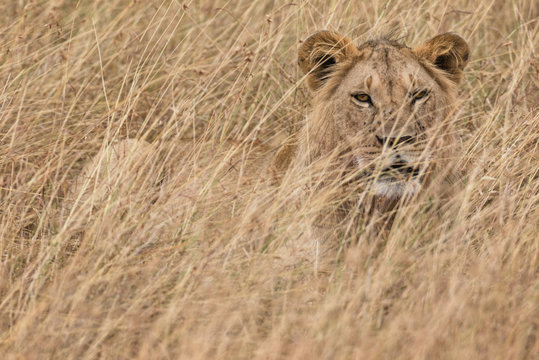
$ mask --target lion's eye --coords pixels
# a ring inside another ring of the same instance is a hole
[[[412,95],[412,101],[415,102],[424,98],[428,95],[428,91],[426,90],[417,90],[419,91],[415,91]]]
[[[356,94],[351,95],[358,101],[364,103],[372,103],[370,96],[364,93],[360,93]]]

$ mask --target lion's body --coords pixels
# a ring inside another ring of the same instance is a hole
[[[314,33],[300,48],[299,62],[313,95],[313,109],[300,132],[281,148],[273,158],[272,166],[268,166],[267,156],[271,151],[250,151],[257,148],[255,144],[229,150],[213,167],[210,160],[204,171],[189,170],[187,162],[177,167],[184,175],[175,176],[175,188],[181,188],[182,193],[177,196],[180,203],[170,205],[171,213],[178,217],[203,192],[219,190],[220,215],[232,211],[230,206],[242,191],[239,187],[273,178],[276,173],[296,180],[316,168],[315,164],[320,163],[326,179],[318,182],[318,186],[327,182],[342,185],[353,183],[364,192],[369,193],[386,208],[402,199],[416,194],[432,171],[434,157],[448,150],[453,131],[449,120],[456,99],[457,85],[468,57],[468,47],[462,39],[452,34],[440,35],[415,50],[388,40],[370,41],[356,48],[348,39],[329,32]],[[151,145],[143,141],[127,140],[106,147],[88,163],[69,193],[70,200],[100,202],[122,184],[118,182],[121,174],[156,158]],[[333,245],[320,246],[320,240],[328,238],[333,229],[325,223],[325,231],[317,219],[311,219],[303,232],[308,239],[294,243],[288,258],[298,258],[302,252],[304,258],[319,257]],[[157,172],[148,176],[140,176],[140,181],[157,184]],[[253,161],[246,159],[258,153],[261,158]],[[232,194],[229,201],[223,201],[227,194]],[[220,186],[209,187],[216,180]],[[300,195],[300,202],[309,197]],[[187,143],[182,149],[190,149]],[[93,198],[87,194],[93,191]]]

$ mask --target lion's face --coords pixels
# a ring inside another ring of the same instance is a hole
[[[312,36],[304,43],[300,52],[300,65],[307,74],[307,81],[315,96],[313,113],[306,128],[308,132],[304,138],[319,156],[332,151],[337,147],[346,150],[347,155],[342,158],[346,166],[355,168],[367,179],[376,195],[395,198],[416,194],[429,168],[431,158],[438,151],[448,147],[451,131],[447,118],[451,111],[457,85],[468,57],[468,48],[464,40],[453,34],[440,35],[421,47],[414,50],[391,41],[371,41],[357,48],[347,39],[328,32],[321,32]]]

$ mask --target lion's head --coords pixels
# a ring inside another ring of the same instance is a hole
[[[452,112],[458,84],[468,60],[469,50],[467,43],[459,36],[449,33],[438,35],[414,50],[394,41],[384,40],[369,41],[357,47],[349,39],[327,31],[312,34],[302,45],[299,52],[299,65],[306,75],[306,81],[313,94],[313,111],[306,124],[298,151],[310,159],[337,151],[348,154],[339,157],[344,164],[361,172],[363,178],[368,178],[375,195],[390,198],[398,198],[416,193],[427,173],[434,153],[449,148],[452,130],[448,118]]]

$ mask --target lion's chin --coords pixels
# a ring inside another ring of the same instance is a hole
[[[420,187],[420,183],[419,179],[411,179],[407,181],[398,181],[391,179],[380,179],[374,183],[373,186],[374,195],[384,197],[390,199],[409,198],[413,196],[418,192]]]

